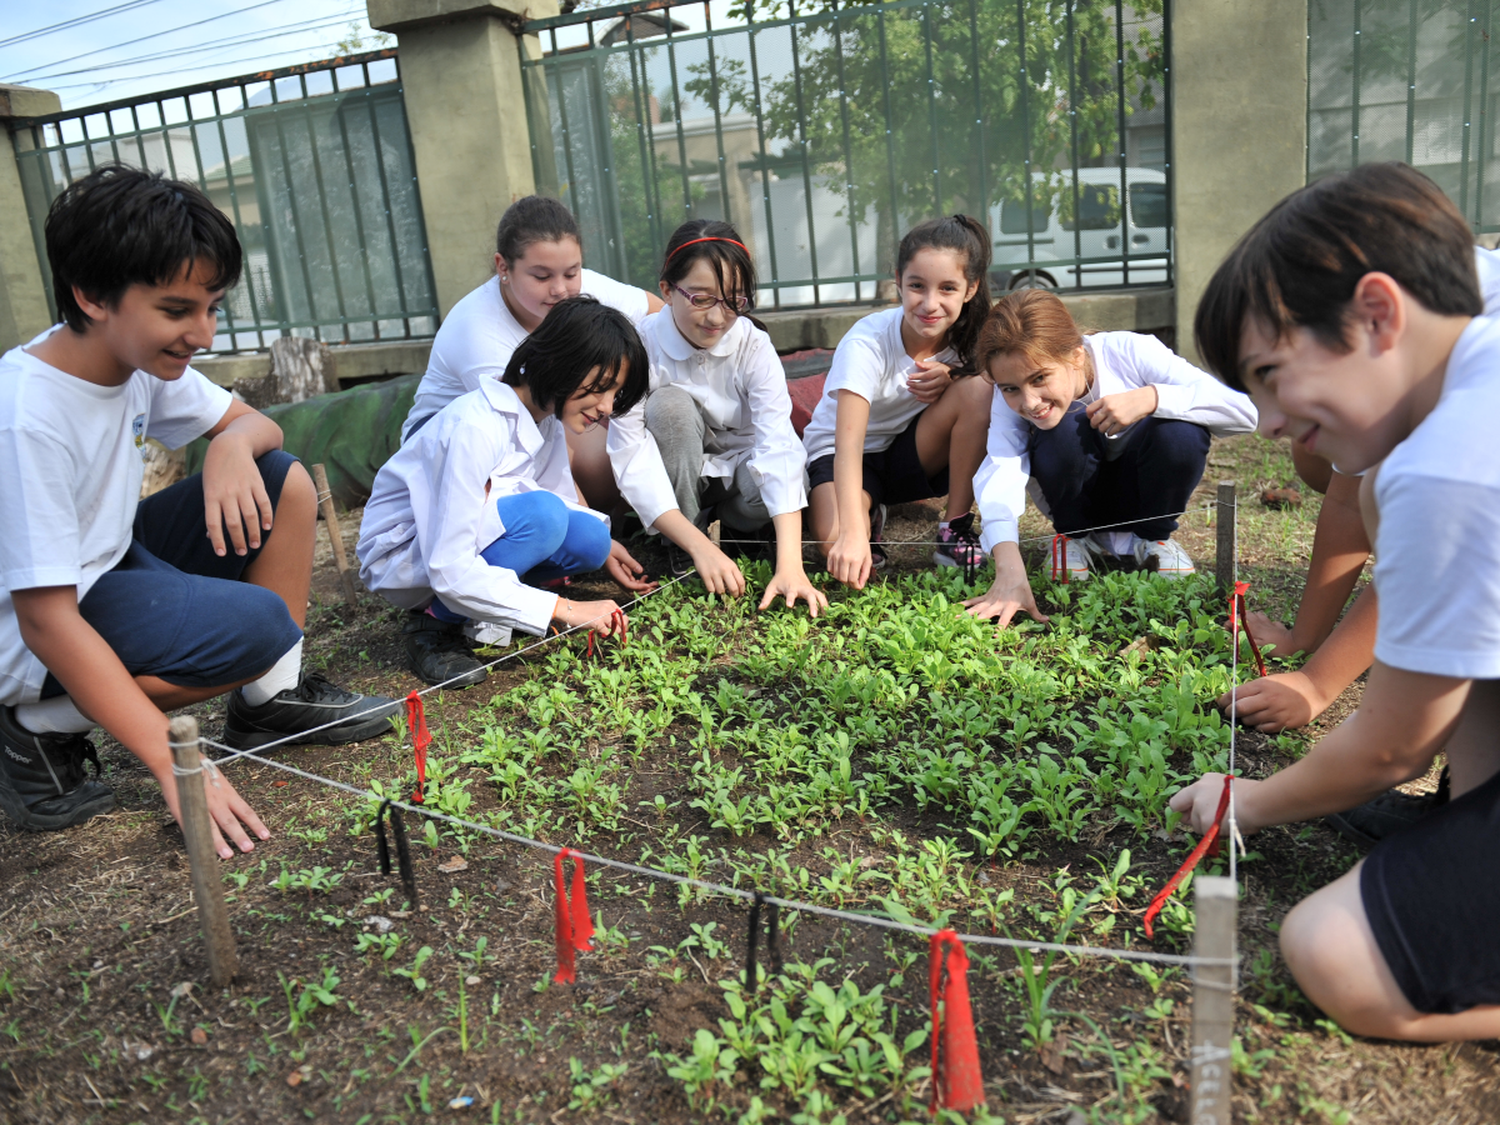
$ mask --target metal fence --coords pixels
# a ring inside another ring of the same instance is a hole
[[[1493,0],[1319,0],[1309,6],[1309,178],[1373,161],[1404,160],[1431,176],[1454,200],[1477,232],[1500,232],[1500,160],[1495,130],[1497,90],[1491,89],[1491,75],[1500,59],[1494,39],[1495,15]]]
[[[245,272],[223,306],[214,352],[262,348],[281,335],[302,335],[339,343],[427,335],[436,332],[437,307],[395,52],[390,49],[15,122],[14,140],[23,189],[42,268],[47,271],[42,225],[50,203],[66,184],[111,161],[157,170],[198,185],[234,222],[245,252]]]
[[[928,216],[963,211],[983,218],[994,242],[994,282],[1071,288],[1170,283],[1172,251],[1166,0],[901,0],[842,8],[776,0],[771,9],[731,12],[727,0],[649,1],[530,22],[522,48],[537,183],[569,204],[580,221],[590,267],[652,289],[667,236],[692,216],[732,221],[752,248],[762,280],[761,307],[869,300],[893,269],[896,242],[905,229]]]

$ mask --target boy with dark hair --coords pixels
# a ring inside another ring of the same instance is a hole
[[[1195,323],[1200,351],[1219,375],[1255,396],[1266,436],[1285,435],[1349,473],[1364,473],[1360,500],[1378,559],[1376,656],[1359,710],[1297,762],[1264,780],[1234,782],[1237,823],[1243,832],[1342,811],[1427,771],[1440,749],[1448,754],[1452,799],[1411,826],[1385,838],[1351,872],[1297,904],[1281,926],[1282,953],[1307,997],[1353,1033],[1431,1042],[1500,1035],[1500,944],[1486,939],[1500,921],[1500,886],[1493,878],[1500,838],[1500,576],[1489,562],[1500,552],[1500,461],[1493,453],[1493,419],[1500,414],[1500,321],[1484,317],[1469,226],[1434,183],[1403,164],[1365,166],[1309,186],[1284,199],[1246,235],[1211,281]],[[1212,773],[1175,795],[1171,803],[1201,833],[1213,822],[1224,779]]]
[[[280,741],[342,743],[386,732],[395,701],[348,692],[301,670],[302,632],[311,573],[317,497],[306,470],[282,449],[280,428],[188,366],[193,353],[212,344],[224,290],[238,279],[242,254],[231,223],[194,187],[121,166],[107,166],[66,188],[49,211],[45,234],[62,324],[0,358],[0,527],[0,808],[23,829],[67,828],[113,807],[112,791],[85,773],[84,762],[99,763],[86,733],[100,725],[149,767],[175,817],[179,812],[164,712],[230,692],[224,738],[236,750]],[[270,832],[222,774],[206,768],[203,778],[221,856],[233,854],[223,835],[247,852]],[[149,436],[174,449],[201,435],[210,439],[202,473],[139,502],[143,444]]]

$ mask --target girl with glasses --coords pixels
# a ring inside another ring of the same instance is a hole
[[[704,533],[714,518],[721,520],[721,539],[739,547],[759,543],[774,554],[774,573],[759,606],[764,610],[780,594],[789,606],[802,598],[814,617],[828,603],[806,578],[801,551],[801,512],[806,503],[803,448],[791,423],[791,404],[783,368],[768,335],[750,315],[757,275],[749,252],[732,225],[716,220],[692,220],[679,227],[668,241],[660,275],[660,293],[667,306],[643,321],[639,327],[650,361],[650,384],[642,410],[614,419],[606,444],[620,491],[645,524],[666,536],[672,572],[680,576],[694,566],[709,592],[740,596],[747,585],[740,567]]]

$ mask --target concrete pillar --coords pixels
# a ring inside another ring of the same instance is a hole
[[[406,113],[412,139],[430,257],[441,316],[492,272],[495,228],[507,205],[535,190],[517,33],[524,20],[558,15],[556,0],[366,0],[370,26],[397,34]]]
[[[1207,281],[1237,240],[1276,202],[1305,183],[1307,151],[1307,52],[1308,0],[1177,0],[1170,6],[1173,188],[1178,351],[1196,360],[1192,337],[1193,318]]]
[[[45,115],[61,110],[59,96],[50,91],[19,86],[0,85],[0,145],[4,151],[0,153],[0,353],[29,340],[53,323],[22,185],[10,126],[13,119]],[[29,148],[29,136],[21,139]]]

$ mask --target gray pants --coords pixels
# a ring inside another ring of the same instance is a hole
[[[644,425],[654,437],[683,516],[696,523],[705,507],[716,506],[720,520],[741,531],[755,531],[771,520],[747,460],[737,467],[732,481],[702,477],[704,455],[720,452],[696,399],[677,386],[665,386],[651,393],[644,403]]]

